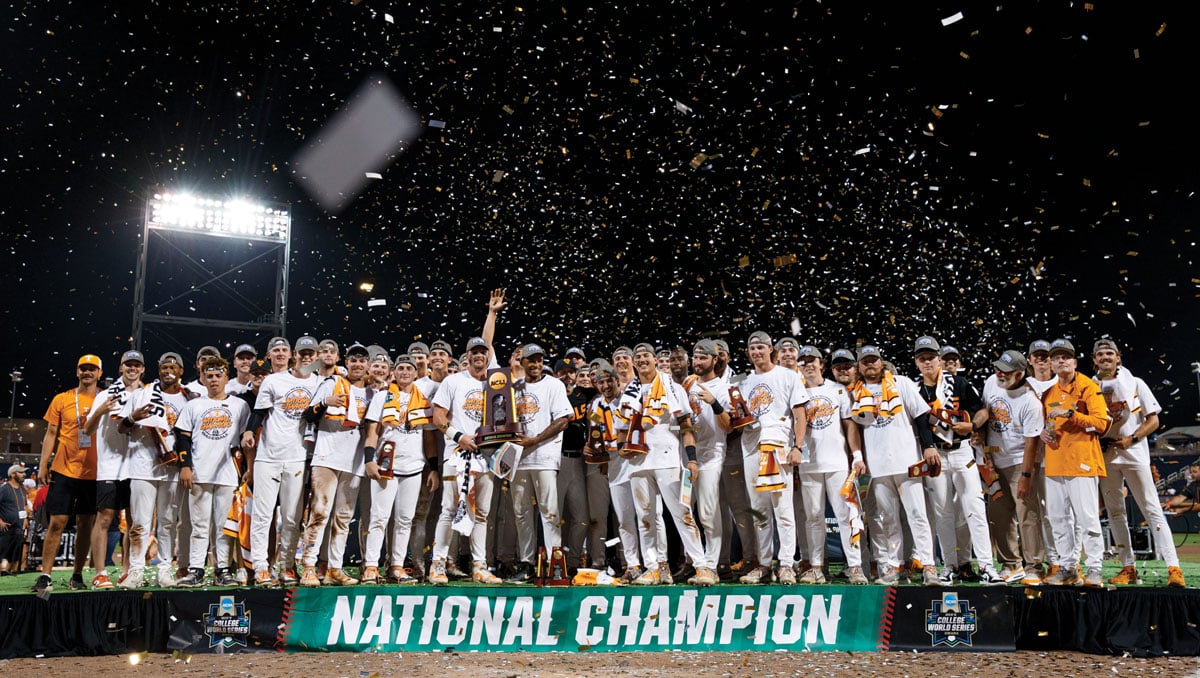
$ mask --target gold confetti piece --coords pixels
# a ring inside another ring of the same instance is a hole
[[[1135,257],[1139,255],[1140,254],[1136,251],[1127,251],[1126,255]]]
[[[1033,30],[1031,26],[1027,26],[1025,30],[1025,35],[1030,35],[1033,31]]]
[[[797,262],[797,257],[794,253],[785,255],[779,256],[773,258],[773,263],[776,268],[780,268],[787,265],[793,264]]]
[[[970,56],[965,52],[960,51],[959,56],[965,60],[969,60]]]
[[[749,256],[743,256],[738,258],[738,264],[740,268],[744,268],[750,266],[750,260]]]
[[[640,82],[639,78],[633,77],[629,77],[629,82],[633,84],[639,84]]]
[[[940,118],[944,116],[943,112],[936,106],[931,107],[931,111],[935,117]]]
[[[701,152],[694,155],[689,164],[692,168],[697,169],[701,167],[708,158],[706,154]]]
[[[514,109],[507,105],[507,104],[502,106],[502,110],[506,113],[510,115],[514,114]]]
[[[1163,22],[1156,31],[1155,34],[1156,37],[1160,37],[1165,32],[1166,28],[1166,24],[1167,23]]]
[[[1087,187],[1091,187],[1091,183],[1090,179],[1085,177],[1082,180],[1083,185]]]
[[[1093,3],[1089,2],[1085,2],[1083,5],[1085,11],[1089,11],[1089,12],[1094,10],[1094,6]]]

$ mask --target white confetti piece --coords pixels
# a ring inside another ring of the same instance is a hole
[[[367,307],[386,306],[386,299],[378,298],[380,299],[372,298],[367,301]]]
[[[953,15],[943,18],[941,22],[943,26],[947,26],[955,23],[962,20],[964,17],[962,12],[958,12]]]

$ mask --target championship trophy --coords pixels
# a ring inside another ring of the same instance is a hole
[[[153,439],[157,449],[157,465],[172,465],[177,463],[179,458],[177,452],[171,448],[167,440],[167,435],[162,429],[155,427],[149,427]]]
[[[912,465],[908,469],[908,477],[915,478],[926,476],[935,478],[939,476],[942,469],[940,459],[936,462],[932,463],[925,460],[920,461]]]
[[[376,461],[379,469],[379,474],[381,478],[390,479],[394,478],[394,458],[396,444],[392,441],[385,441],[381,446],[378,453]]]
[[[734,385],[729,386],[730,406],[730,430],[736,430],[756,423],[756,419],[754,415],[750,410],[739,388]]]
[[[605,443],[604,437],[604,433],[600,426],[593,425],[589,427],[588,440],[585,446],[584,453],[584,459],[587,464],[602,464],[610,461],[610,456]]]
[[[554,546],[551,552],[548,575],[545,584],[548,586],[571,586],[571,581],[568,575],[564,552],[560,546]]]
[[[523,381],[520,386],[513,380],[509,370],[505,368],[488,370],[483,396],[482,422],[476,436],[476,445],[481,448],[498,446],[507,442],[514,442],[523,437],[526,430],[519,417],[517,406],[520,397],[523,393]]]
[[[645,432],[642,427],[643,414],[640,409],[631,414],[629,419],[628,438],[622,449],[622,455],[627,458],[637,454],[648,454],[649,448],[645,438]]]
[[[931,413],[937,421],[934,426],[933,431],[934,435],[947,444],[952,444],[954,440],[953,424],[959,423],[970,422],[970,416],[964,410],[952,410],[937,408],[931,410]]]

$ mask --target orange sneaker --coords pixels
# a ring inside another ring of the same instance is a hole
[[[1168,580],[1168,586],[1176,588],[1184,588],[1186,584],[1184,576],[1180,567],[1176,566],[1169,566],[1168,571],[1169,575]]]
[[[1142,583],[1135,566],[1124,566],[1116,575],[1108,579],[1109,583],[1115,585],[1132,585]]]
[[[111,582],[108,573],[102,571],[94,576],[91,583],[91,587],[96,590],[107,589],[111,589],[115,585]]]

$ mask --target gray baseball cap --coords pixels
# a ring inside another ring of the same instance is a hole
[[[941,347],[937,341],[931,336],[922,336],[915,341],[913,351],[914,356],[927,352],[940,353]]]
[[[1076,354],[1075,348],[1070,341],[1064,338],[1060,338],[1051,342],[1050,351],[1051,354],[1061,351],[1069,352],[1073,358]]]
[[[134,350],[128,350],[121,357],[120,363],[123,364],[130,361],[135,361],[145,365],[144,355],[140,351]]]
[[[1022,354],[1014,350],[1006,350],[993,364],[994,368],[1002,372],[1011,372],[1028,369],[1028,362]]]
[[[765,344],[769,346],[773,346],[770,335],[763,331],[756,331],[751,333],[747,342],[747,346],[758,344]]]
[[[306,335],[299,338],[296,342],[293,350],[296,352],[300,352],[302,350],[311,350],[315,352],[319,347],[319,343],[313,336]]]
[[[267,349],[268,351],[281,346],[291,349],[291,344],[286,338],[277,336],[270,339],[267,345]]]
[[[407,352],[409,356],[419,354],[428,356],[430,349],[425,343],[417,341],[410,344]]]
[[[521,359],[527,359],[537,355],[545,356],[545,351],[541,346],[535,343],[531,343],[523,346],[520,355]]]
[[[234,351],[233,355],[236,356],[240,355],[244,353],[248,353],[255,357],[258,355],[257,351],[252,345],[248,344],[242,344],[238,345]]]
[[[879,349],[873,345],[864,345],[858,349],[857,359],[860,361],[867,357],[875,357],[882,360],[882,355]]]
[[[823,359],[822,353],[816,346],[810,345],[805,345],[799,349],[798,356],[799,358],[811,357],[819,359]]]
[[[1029,346],[1028,354],[1032,355],[1039,352],[1049,352],[1052,345],[1048,341],[1039,339],[1032,342]]]
[[[844,362],[849,362],[851,363],[856,362],[856,357],[854,353],[847,349],[842,348],[834,351],[831,356],[830,364],[838,364]]]

